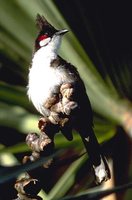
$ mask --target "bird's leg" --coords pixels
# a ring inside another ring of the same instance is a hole
[[[62,100],[63,112],[64,113],[67,115],[70,115],[71,111],[78,107],[78,106],[77,102],[73,101],[74,87],[73,88],[72,84],[68,83],[64,83],[60,88],[60,92],[62,96]]]

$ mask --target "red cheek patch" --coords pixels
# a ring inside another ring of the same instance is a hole
[[[42,35],[37,39],[40,41],[44,40],[45,39],[49,37],[46,35]]]

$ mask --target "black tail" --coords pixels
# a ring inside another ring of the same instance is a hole
[[[108,181],[106,180],[110,179],[110,173],[109,166],[108,166],[106,158],[104,157],[101,151],[101,149],[96,137],[92,129],[88,134],[88,136],[86,136],[86,131],[85,133],[81,131],[81,135],[80,133],[83,142],[87,151],[91,162],[94,170],[96,181],[97,184],[99,184],[103,182],[104,181]]]

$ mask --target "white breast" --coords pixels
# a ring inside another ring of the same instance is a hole
[[[62,74],[59,69],[55,69],[50,66],[50,62],[54,59],[55,59],[57,55],[51,52],[46,54],[43,52],[43,48],[41,48],[35,55],[33,59],[32,66],[29,73],[29,74],[28,95],[31,100],[36,108],[41,114],[46,115],[44,114],[48,115],[48,110],[43,107],[44,104],[48,97],[49,98],[53,93],[53,92],[57,92],[57,87],[58,87],[62,84],[63,80]],[[50,54],[50,58],[49,56]]]

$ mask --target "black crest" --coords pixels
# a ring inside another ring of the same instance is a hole
[[[45,18],[45,17],[38,14],[37,13],[36,21],[36,25],[38,28],[39,29],[37,37],[35,41],[35,45],[34,52],[36,52],[40,47],[40,40],[41,36],[46,35],[47,37],[51,37],[52,39],[52,37],[57,31],[58,30],[54,28]]]
[[[40,32],[41,31],[45,31],[50,30],[47,32],[51,31],[52,32],[56,32],[57,31],[45,18],[45,17],[38,14],[37,15],[36,20],[36,24]]]

